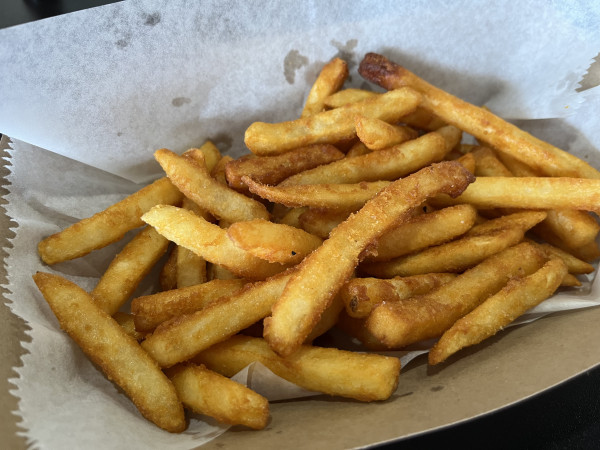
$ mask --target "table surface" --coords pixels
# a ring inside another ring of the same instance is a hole
[[[402,441],[401,448],[406,449],[414,449],[466,445],[473,448],[520,448],[535,449],[594,448],[600,444],[600,367],[595,368],[542,393],[501,410],[459,425]],[[115,2],[98,0],[4,0],[0,17],[0,29],[74,11]],[[398,444],[388,444],[378,448],[393,448]],[[4,419],[14,420],[14,415]]]

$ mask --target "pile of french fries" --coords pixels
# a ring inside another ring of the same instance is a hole
[[[282,123],[253,123],[246,131],[245,142],[251,154],[235,159],[224,155],[210,142],[180,154],[162,148],[153,154],[166,175],[112,206],[39,242],[41,260],[50,265],[82,256],[118,240],[134,228],[141,230],[114,258],[91,293],[58,275],[38,272],[33,278],[61,325],[98,367],[130,396],[142,415],[170,433],[186,429],[184,408],[232,424],[262,429],[269,421],[268,400],[229,378],[255,360],[265,365],[277,375],[309,390],[368,402],[388,399],[397,386],[400,369],[398,358],[377,354],[377,350],[401,349],[427,339],[438,338],[429,355],[429,364],[439,364],[461,349],[481,342],[560,289],[581,285],[579,276],[592,272],[600,251],[596,242],[599,226],[592,213],[600,209],[600,173],[583,161],[532,136],[482,108],[467,103],[435,87],[380,55],[367,53],[358,70],[365,79],[387,89],[386,93],[342,88],[348,76],[347,63],[337,58],[325,65],[310,92],[300,118]],[[335,326],[373,352],[355,352],[312,345],[314,340]],[[164,263],[155,293],[131,299],[139,283],[158,262]],[[463,133],[475,137],[479,145],[463,145]]]

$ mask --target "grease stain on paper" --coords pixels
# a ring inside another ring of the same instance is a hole
[[[187,97],[175,97],[177,98],[173,98],[171,102],[174,107],[180,107],[184,105],[185,104],[187,104],[191,103],[191,99]]]
[[[435,386],[430,389],[432,392],[436,392],[440,391],[444,389],[444,386]]]
[[[144,21],[144,25],[150,26],[154,26],[158,24],[161,20],[161,16],[160,13],[156,12],[151,14],[146,13],[142,14],[142,17]]]
[[[115,42],[117,43],[115,43],[118,48],[123,49],[129,45],[129,41],[126,39],[120,39]]]
[[[284,74],[286,81],[290,84],[294,84],[295,80],[296,72],[304,66],[308,65],[309,61],[307,57],[303,55],[301,55],[299,51],[295,49],[289,51],[284,60]]]
[[[333,47],[337,48],[338,52],[333,56],[344,60],[347,64],[350,72],[357,64],[355,50],[358,43],[358,39],[353,39],[347,40],[345,44],[341,43],[334,39],[332,39],[330,43]]]

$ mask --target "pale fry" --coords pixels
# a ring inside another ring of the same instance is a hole
[[[242,288],[246,281],[240,279],[228,280],[220,280],[216,279],[197,285],[185,287],[134,298],[131,304],[131,311],[133,315],[136,331],[151,331],[164,322],[180,315],[189,314],[202,309],[223,296],[230,295]]]
[[[273,277],[268,280],[245,285],[243,289],[232,295],[219,299],[201,310],[190,314],[180,316],[159,326],[141,345],[162,367],[169,367],[177,363],[185,361],[209,347],[228,338],[262,319],[270,314],[272,306],[277,300],[290,277],[290,271]]]
[[[377,242],[377,253],[367,257],[364,261],[383,261],[388,260],[449,241],[465,233],[474,225],[477,215],[477,210],[470,205],[457,205],[426,214],[421,214],[411,218],[405,222],[383,234]]]
[[[204,162],[208,172],[212,171],[222,158],[221,154],[217,147],[210,141],[206,141],[198,150],[193,148],[183,153],[183,156],[188,157],[195,160],[199,163]]]
[[[363,253],[380,235],[410,214],[411,209],[419,205],[430,196],[442,191],[452,195],[458,195],[473,179],[473,175],[457,163],[446,162],[433,165],[393,183],[368,202],[360,211],[351,216],[332,231],[328,239],[316,250],[303,260],[287,285],[282,295],[273,308],[272,316],[264,320],[265,338],[277,353],[284,356],[292,354],[304,341],[344,282],[349,278]]]
[[[160,179],[102,211],[88,218],[82,220],[57,233],[46,238],[38,244],[38,251],[43,261],[47,264],[52,264],[84,256],[92,251],[106,246],[120,239],[129,231],[145,224],[140,217],[152,207],[158,204],[176,205],[181,201],[182,195],[174,185],[166,178]]]
[[[182,432],[186,426],[182,405],[178,398],[174,387],[155,362],[139,345],[134,338],[130,337],[118,323],[98,307],[89,295],[75,284],[56,275],[38,272],[32,277],[57,318],[61,327],[81,348],[91,361],[98,365],[108,378],[120,386],[131,399],[143,416],[165,430],[172,432]]]
[[[390,304],[382,304],[374,308],[366,322],[367,329],[379,340],[390,348],[400,348],[419,341],[439,336],[459,318],[476,307],[486,298],[500,290],[511,277],[529,275],[541,267],[546,260],[544,254],[528,243],[521,243],[490,257],[429,294],[414,297]]]
[[[135,325],[134,318],[132,314],[120,311],[118,311],[112,315],[113,319],[123,328],[128,335],[132,337],[139,342],[144,339],[146,333],[141,331],[136,330]]]
[[[269,186],[259,183],[247,177],[242,177],[251,192],[269,201],[282,204],[289,207],[307,207],[321,209],[337,209],[347,211],[354,211],[359,209],[380,191],[389,185],[390,181],[380,181],[362,182],[350,184],[309,184]]]
[[[589,245],[593,245],[600,230],[600,226],[594,217],[586,211],[570,209],[555,209],[547,211],[547,219],[534,228],[534,232],[544,239],[553,242],[560,241],[565,248],[574,249]]]
[[[226,167],[229,163],[235,161],[230,155],[226,155],[221,158],[212,170],[209,171],[211,177],[220,184],[224,186],[228,186],[226,174]]]
[[[562,280],[567,273],[567,267],[561,259],[552,259],[537,271],[527,277],[511,279],[505,287],[496,294],[486,300],[476,308],[460,319],[445,332],[429,353],[429,364],[433,365],[441,363],[454,353],[465,347],[477,344],[488,337],[492,336],[527,311],[552,295],[559,286]]]
[[[406,126],[393,125],[380,120],[361,116],[357,116],[355,120],[356,133],[359,139],[371,150],[380,150],[392,146],[400,144],[407,141],[418,137],[418,131]]]
[[[174,185],[187,197],[218,218],[225,219],[232,222],[261,218],[268,219],[269,215],[264,205],[237,192],[223,185],[211,177],[205,166],[196,159],[178,155],[166,149],[160,149],[155,152],[155,157]]]
[[[382,150],[355,157],[342,159],[338,161],[309,170],[290,177],[283,181],[280,186],[304,184],[356,183],[366,181],[396,180],[434,162],[441,161],[446,154],[460,141],[461,135],[460,131],[454,127],[445,127],[437,131],[429,133],[419,138]]]
[[[324,104],[326,107],[331,109],[341,107],[349,103],[353,103],[381,95],[377,93],[372,91],[361,89],[352,88],[348,88],[331,94],[324,100]]]
[[[276,154],[311,144],[335,144],[355,137],[354,116],[358,114],[391,122],[395,122],[404,115],[415,109],[420,100],[420,95],[410,88],[404,88],[358,102],[349,104],[342,107],[287,122],[273,123],[255,122],[249,126],[245,133],[244,142],[252,153],[263,156]]]
[[[251,279],[263,279],[282,271],[285,267],[279,264],[267,262],[256,257],[236,246],[227,236],[227,232],[218,226],[210,223],[189,211],[175,207],[158,205],[143,215],[143,220],[153,227],[161,234],[171,241],[190,250],[212,263],[222,265],[240,277]]]
[[[531,241],[528,241],[542,250],[549,259],[554,258],[559,258],[563,260],[567,266],[569,273],[574,274],[588,274],[594,271],[594,266],[578,258],[573,255],[547,243],[539,243]]]
[[[180,288],[190,286],[206,282],[207,277],[206,266],[206,261],[200,256],[184,247],[178,247],[176,254],[176,287]],[[182,208],[187,209],[202,217],[208,221],[210,214],[203,210],[196,204],[186,197],[182,202]]]
[[[248,188],[242,181],[242,176],[247,176],[256,181],[265,184],[274,185],[295,174],[325,164],[344,158],[344,154],[335,147],[328,144],[316,144],[310,146],[298,148],[279,155],[262,157],[251,155],[247,155],[231,161],[225,167],[226,178],[229,185],[236,190],[244,191]]]
[[[169,241],[151,227],[147,226],[135,236],[111,262],[109,266],[91,293],[92,297],[98,306],[110,315],[116,313],[128,300],[143,279],[166,251]]]
[[[228,236],[236,245],[257,257],[272,262],[276,262],[284,264],[295,264],[299,262],[307,255],[321,245],[323,240],[300,229],[291,226],[269,222],[259,219],[231,224],[227,231]]]
[[[292,226],[298,228],[302,228],[300,224],[300,218],[303,213],[308,210],[308,208],[301,207],[297,208],[292,208],[283,216],[275,223],[280,223],[286,225]]]
[[[540,171],[547,176],[593,178],[600,178],[600,173],[584,161],[535,137],[500,118],[486,109],[468,103],[430,84],[404,68],[375,53],[368,53],[360,64],[359,73],[365,78],[387,89],[395,89],[405,86],[410,86],[423,94],[422,107],[432,112],[448,123],[454,125],[501,152],[505,152]]]
[[[269,416],[269,405],[267,399],[241,384],[208,369],[202,365],[187,364],[182,366],[178,366],[169,371],[168,374],[183,404],[194,412],[212,417],[223,423],[234,425],[241,425],[258,430],[262,429],[267,425]]]
[[[348,151],[346,153],[346,157],[349,158],[357,156],[361,156],[367,154],[371,152],[371,150],[364,145],[361,141],[357,141],[356,143],[352,145]]]
[[[480,208],[510,208],[533,209],[573,209],[589,211],[600,211],[600,180],[580,178],[526,177],[480,177],[470,185],[460,197],[451,200],[446,197],[441,196],[435,200],[443,204],[468,203]]]
[[[303,345],[291,356],[283,358],[274,353],[263,339],[238,335],[214,346],[198,355],[194,360],[205,364],[210,368],[227,376],[231,376],[250,363],[257,361],[269,368],[272,372],[289,381],[306,389],[331,395],[356,399],[362,401],[378,401],[387,399],[396,389],[401,362],[396,358],[373,354],[351,352],[330,348],[315,347]]]
[[[456,277],[454,273],[429,273],[405,277],[397,277],[389,279],[369,278],[354,278],[347,282],[340,291],[339,295],[349,316],[357,318],[366,318],[375,306],[384,302],[394,302],[417,295],[425,294]]]
[[[305,103],[301,116],[302,117],[310,116],[321,112],[325,110],[325,102],[326,98],[341,88],[348,76],[348,68],[346,62],[339,58],[334,58],[323,67],[319,75],[311,88]]]

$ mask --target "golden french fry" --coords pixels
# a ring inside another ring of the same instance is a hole
[[[301,207],[297,208],[290,208],[288,212],[275,223],[280,223],[286,225],[292,226],[296,228],[302,228],[300,224],[300,217],[308,208]]]
[[[434,365],[442,362],[461,349],[476,344],[493,335],[512,322],[528,310],[551,296],[560,285],[567,272],[567,267],[561,259],[552,259],[541,268],[529,276],[511,279],[505,287],[453,324],[451,328],[445,331],[441,338],[429,352],[429,364]]]
[[[208,172],[212,172],[212,171],[222,158],[221,154],[217,147],[210,141],[206,141],[201,147],[197,149],[193,148],[183,153],[183,156],[188,157],[192,159],[201,164],[204,163],[206,167]]]
[[[394,180],[411,173],[427,165],[440,160],[460,141],[461,133],[454,127],[445,127],[435,132],[429,133],[419,138],[382,150],[359,156],[343,159],[299,173],[284,180],[279,186],[306,184],[357,183],[364,181]]]
[[[330,94],[324,101],[325,107],[331,109],[341,107],[350,103],[355,103],[370,98],[376,97],[381,94],[372,91],[361,89],[349,88]]]
[[[212,170],[209,171],[211,177],[217,181],[220,184],[224,186],[228,186],[226,174],[226,167],[229,163],[235,161],[230,155],[226,155],[221,158]]]
[[[43,261],[47,264],[52,264],[84,256],[92,251],[106,246],[120,239],[129,231],[144,225],[141,216],[152,207],[158,204],[176,205],[181,201],[182,195],[174,185],[166,178],[160,179],[102,211],[88,218],[82,220],[57,233],[46,238],[38,244],[38,251]]]
[[[367,154],[371,152],[371,150],[366,147],[362,142],[358,141],[356,143],[352,145],[348,151],[346,153],[346,157],[349,158],[356,156],[361,156]]]
[[[371,150],[379,150],[399,144],[418,137],[418,132],[407,126],[394,125],[377,119],[360,116],[357,116],[355,120],[356,133],[362,143]]]
[[[361,114],[368,117],[373,117],[390,122],[395,122],[401,117],[415,109],[420,100],[420,95],[410,88],[404,88],[338,108],[287,122],[273,123],[253,122],[246,131],[244,142],[252,153],[263,156],[276,154],[311,144],[334,144],[351,139],[355,136],[354,115]]]
[[[361,265],[360,269],[370,275],[385,278],[397,276],[408,276],[436,272],[461,272],[479,263],[490,256],[523,240],[525,232],[544,219],[546,215],[543,211],[519,213],[509,216],[504,216],[473,227],[466,235],[458,239],[389,261]]]
[[[336,296],[328,307],[323,312],[318,322],[304,341],[304,344],[310,344],[318,337],[322,335],[335,326],[341,312],[344,308],[344,304],[339,296]]]
[[[415,109],[415,111],[406,115],[401,118],[401,122],[414,128],[415,128],[427,131],[435,131],[440,128],[449,125],[430,111],[420,106]]]
[[[202,365],[187,364],[170,369],[168,374],[183,404],[194,412],[212,417],[223,423],[234,425],[241,425],[258,430],[262,429],[267,425],[269,416],[269,407],[268,400],[245,386],[210,370]]]
[[[348,335],[360,341],[365,348],[372,351],[385,351],[390,349],[370,333],[366,326],[366,318],[356,318],[349,315],[345,309],[340,313],[336,327],[338,328]]]
[[[310,116],[321,112],[325,110],[325,102],[326,98],[341,88],[348,76],[348,68],[346,62],[339,58],[334,58],[323,67],[319,75],[311,88],[305,103],[301,116],[302,117]]]
[[[272,305],[277,301],[293,270],[277,275],[267,280],[245,285],[241,290],[229,296],[223,297],[200,310],[190,314],[180,316],[157,327],[152,335],[148,336],[142,343],[142,347],[163,367],[169,367],[177,363],[185,361],[214,344],[222,341],[252,325],[270,314]]]
[[[475,148],[470,154],[474,156],[476,164],[475,171],[475,176],[500,176],[511,177],[512,173],[496,156],[493,150],[484,146]]]
[[[276,262],[284,264],[295,264],[299,262],[307,255],[321,245],[323,240],[300,229],[259,219],[249,221],[233,223],[227,230],[227,234],[234,244],[259,258],[272,262]]]
[[[189,314],[202,309],[223,296],[230,295],[242,288],[246,281],[240,279],[228,280],[220,280],[216,279],[200,284],[171,290],[134,298],[131,303],[131,311],[133,315],[136,330],[145,332],[153,330],[160,324],[177,316]]]
[[[345,155],[334,146],[327,144],[317,144],[295,149],[280,155],[262,157],[251,155],[247,155],[229,162],[226,166],[226,177],[229,185],[236,190],[246,191],[247,187],[242,181],[242,176],[247,176],[260,183],[272,185],[277,184],[286,178],[300,172],[341,159]]]
[[[474,174],[475,173],[476,165],[475,158],[471,153],[467,153],[463,155],[456,159],[456,161],[460,163],[472,173]]]
[[[161,234],[171,241],[192,251],[211,263],[222,265],[239,277],[251,279],[263,279],[282,271],[286,268],[279,264],[268,262],[256,257],[236,246],[227,236],[227,231],[209,222],[189,211],[175,207],[158,205],[143,215],[143,220],[153,227]]]
[[[356,318],[362,318],[367,317],[375,306],[384,302],[392,302],[418,295],[425,294],[456,277],[454,273],[429,273],[405,277],[397,277],[389,279],[369,278],[355,278],[350,280],[341,288],[339,295],[349,316]]]
[[[510,208],[533,209],[573,209],[589,211],[600,211],[600,180],[580,178],[555,177],[478,177],[476,181],[470,185],[460,197],[451,200],[443,196],[436,198],[436,203],[443,204],[468,203],[480,208]]]
[[[575,249],[595,244],[596,238],[600,230],[600,226],[594,217],[589,213],[585,211],[569,209],[554,209],[548,211],[548,217],[534,229],[534,232],[543,239],[552,243],[559,242],[562,248],[571,249]]]
[[[470,205],[457,205],[426,214],[421,214],[411,218],[394,228],[383,234],[377,242],[377,253],[367,257],[364,261],[385,261],[436,245],[447,242],[465,233],[474,225],[477,215],[476,209]]]
[[[582,284],[576,276],[569,273],[567,273],[562,280],[560,286],[563,287],[580,287]]]
[[[594,266],[586,262],[567,252],[547,243],[539,243],[532,241],[528,241],[544,252],[548,259],[555,258],[560,258],[567,266],[569,273],[574,274],[587,274],[595,271]]]
[[[177,246],[173,246],[166,261],[165,262],[160,272],[159,277],[159,286],[161,291],[165,291],[177,288],[177,254],[178,248]]]
[[[299,218],[300,227],[306,231],[322,238],[322,239],[326,239],[334,228],[342,222],[347,219],[350,212],[337,210],[329,210],[311,209],[309,208],[302,212]]]
[[[206,268],[206,262],[202,257],[197,255],[193,252],[184,247],[178,247],[176,254],[176,287],[180,288],[190,286],[206,282],[207,277]],[[210,214],[203,210],[187,197],[183,199],[181,207],[191,211],[209,221]]]
[[[220,265],[216,264],[209,264],[207,268],[207,278],[210,280],[216,280],[214,279],[222,280],[241,279],[237,275]]]
[[[143,416],[165,430],[172,432],[181,432],[186,428],[186,424],[182,405],[178,398],[174,387],[155,362],[123,328],[105,312],[97,306],[89,294],[73,283],[57,275],[39,272],[32,277],[57,318],[61,327],[81,348],[84,352],[104,373],[107,377],[121,387],[130,398]]]
[[[396,358],[373,354],[351,352],[330,348],[326,348],[303,345],[291,356],[283,358],[274,353],[263,339],[238,335],[214,346],[198,355],[194,360],[203,363],[208,367],[227,376],[231,376],[252,362],[259,361],[277,375],[299,386],[312,391],[364,401],[378,401],[387,399],[396,390],[400,368],[400,361]]]
[[[409,214],[412,209],[437,192],[444,191],[451,195],[458,195],[473,179],[473,175],[458,163],[446,162],[432,165],[393,183],[368,202],[363,208],[335,228],[321,246],[304,259],[288,283],[282,295],[273,307],[272,316],[264,320],[265,338],[277,353],[284,356],[292,354],[304,341],[344,282],[349,278],[363,253],[378,237]]]
[[[113,319],[121,326],[128,335],[132,337],[139,342],[144,339],[146,333],[141,331],[136,330],[135,325],[134,318],[132,314],[120,311],[118,311],[112,315]]]
[[[202,152],[191,152],[195,158],[178,155],[166,149],[160,149],[155,152],[155,157],[171,181],[184,195],[215,216],[233,222],[260,218],[269,219],[269,214],[264,205],[237,192],[220,183],[211,177],[205,165],[198,162],[202,157]]]
[[[146,226],[115,257],[90,294],[98,306],[110,315],[116,313],[128,300],[143,279],[166,251],[169,243],[167,239],[158,233],[152,227]]]
[[[348,211],[354,211],[359,209],[380,191],[389,185],[390,181],[380,181],[362,182],[351,184],[310,184],[269,186],[257,182],[247,177],[242,177],[251,192],[269,201],[282,204],[289,207],[300,207],[304,206],[312,208],[337,209]]]
[[[563,177],[600,178],[600,173],[586,162],[533,136],[500,118],[487,110],[468,103],[430,84],[404,68],[375,53],[368,53],[360,64],[359,73],[366,79],[388,89],[397,89],[404,86],[410,86],[423,94],[422,107],[432,112],[448,123],[454,125],[501,152],[507,153],[540,171],[547,176]]]
[[[457,320],[480,304],[484,299],[497,292],[513,277],[529,275],[541,267],[546,260],[544,254],[528,243],[520,243],[492,256],[443,285],[431,293],[391,303],[382,304],[374,308],[366,321],[367,330],[379,340],[390,348],[399,348],[423,340],[439,336]]]

